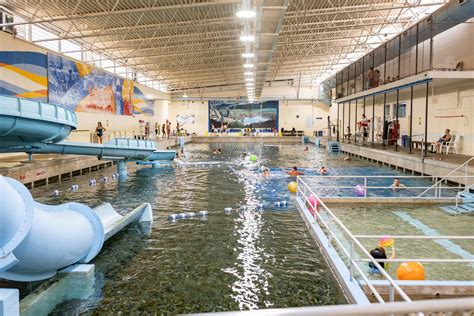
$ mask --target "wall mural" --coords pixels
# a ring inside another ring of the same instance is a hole
[[[273,128],[278,129],[278,101],[265,101],[261,103],[234,102],[230,101],[227,101],[209,100],[209,131],[212,131],[212,127],[219,128],[224,124],[227,124],[230,129],[234,131],[244,128],[257,128],[269,131]]]
[[[111,114],[124,115],[143,114],[149,116],[154,116],[153,105],[153,100],[148,100],[145,95],[139,88],[135,86],[133,81],[123,79],[119,77],[80,62],[74,61],[52,53],[48,53],[48,94],[50,103],[57,104],[78,112],[106,113]]]
[[[25,98],[37,101],[47,102],[47,87],[48,83],[46,66],[47,62],[46,55],[41,53],[34,52],[12,51],[0,51],[0,94]]]

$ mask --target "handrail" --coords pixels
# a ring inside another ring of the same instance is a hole
[[[467,298],[441,299],[427,300],[419,300],[411,302],[393,302],[384,304],[350,305],[336,305],[322,306],[300,307],[290,308],[264,309],[248,311],[220,312],[212,313],[212,315],[239,316],[246,315],[261,316],[266,315],[270,316],[285,315],[312,316],[338,316],[343,315],[352,316],[401,315],[416,313],[467,311],[472,311],[474,308],[474,301],[471,296]],[[206,313],[199,314],[200,315],[210,315]]]
[[[360,242],[349,230],[320,199],[304,181],[298,175],[297,180],[298,184],[297,189],[297,195],[302,194],[305,201],[312,208],[315,215],[326,228],[329,234],[329,244],[331,244],[331,236],[341,248],[341,249],[349,259],[351,264],[350,268],[351,276],[352,278],[352,269],[353,265],[357,269],[361,276],[367,283],[370,289],[376,298],[381,303],[386,303],[376,289],[373,287],[365,274],[353,258],[353,245],[356,245],[380,272],[385,279],[389,282],[391,286],[400,296],[404,300],[410,302],[411,300],[408,296],[392,278],[370,254]],[[347,251],[342,243],[336,235],[331,229],[331,223],[334,222],[348,235],[351,240],[351,248],[350,253]],[[300,183],[315,197],[318,202],[330,216],[329,223],[326,222],[315,208],[306,195],[302,191]],[[390,295],[391,299],[392,295]]]
[[[443,181],[444,181],[454,173],[456,172],[463,167],[466,167],[465,174],[466,179],[467,179],[467,167],[470,162],[474,160],[474,157],[471,157],[471,158],[453,170],[447,175],[445,176],[434,184],[429,188],[420,194],[418,197],[420,197],[431,189],[437,187],[437,185]],[[465,183],[463,184],[467,185],[467,184],[466,180]]]
[[[474,184],[468,186],[466,186],[464,190],[457,193],[456,196],[455,201],[455,205],[456,211],[458,211],[459,201],[460,195],[464,193],[469,192],[473,187],[474,189]]]
[[[364,193],[363,198],[380,198],[380,196],[368,196],[368,191],[383,190],[401,190],[412,194],[407,196],[397,196],[396,198],[405,199],[403,198],[411,199],[415,198],[420,199],[427,198],[427,197],[421,197],[417,192],[412,190],[423,190],[427,192],[432,189],[435,189],[434,196],[430,196],[428,198],[442,198],[442,191],[458,191],[460,187],[448,186],[442,186],[438,180],[437,182],[438,177],[434,176],[409,176],[387,175],[364,176],[358,175],[335,175],[313,176],[304,175],[299,177],[309,183],[313,180],[318,182],[328,180],[345,180],[349,179],[356,183],[352,186],[347,184],[343,185],[324,185],[324,189],[339,189],[343,190],[354,189],[356,184],[360,186]],[[406,186],[396,187],[380,185],[368,185],[370,180],[385,179],[395,179],[393,178],[404,179],[433,179],[439,184],[435,187],[431,186]],[[474,179],[474,176],[468,176],[466,175],[462,176],[457,175],[449,177],[451,179],[463,179],[467,182],[467,179]],[[346,197],[336,196],[339,198],[344,198]],[[387,199],[391,197],[383,197]],[[321,196],[324,197],[331,197],[329,196]]]

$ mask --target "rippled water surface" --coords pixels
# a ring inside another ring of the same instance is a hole
[[[292,201],[286,187],[290,179],[277,168],[297,165],[303,168],[315,168],[323,162],[337,166],[343,159],[332,160],[323,150],[313,149],[308,153],[303,153],[301,146],[244,146],[223,145],[223,155],[214,156],[210,153],[214,145],[191,145],[186,147],[186,162],[214,162],[211,166],[206,165],[156,168],[129,165],[129,179],[122,183],[111,179],[112,168],[75,178],[72,182],[35,189],[32,194],[40,201],[53,204],[74,201],[94,206],[107,201],[124,213],[144,202],[153,204],[154,224],[151,236],[145,236],[135,227],[130,227],[107,242],[99,255],[93,262],[96,266],[94,289],[87,299],[67,300],[55,308],[52,314],[76,313],[95,314],[138,313],[142,312],[165,314],[238,310],[335,304],[346,302]],[[244,152],[254,153],[272,169],[272,177],[262,181],[253,165],[237,158]],[[206,220],[197,218],[168,222],[168,214],[196,211],[208,210],[209,214]],[[102,175],[108,176],[109,183],[88,187],[88,180]],[[274,208],[274,201],[288,200],[287,208]],[[79,184],[80,190],[74,193],[67,189],[73,183]],[[62,190],[59,197],[49,196],[53,189]],[[222,211],[227,206],[235,210],[227,215]],[[247,211],[237,211],[241,206],[247,206]],[[264,211],[257,210],[259,204],[263,204]],[[351,162],[355,165],[365,163]]]

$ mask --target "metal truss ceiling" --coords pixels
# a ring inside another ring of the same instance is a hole
[[[14,23],[18,25],[35,24],[53,32],[58,37],[39,41],[43,42],[61,39],[69,39],[81,44],[83,50],[100,53],[106,58],[131,67],[151,78],[167,84],[170,90],[182,90],[243,82],[242,53],[244,48],[239,38],[243,24],[235,15],[241,5],[239,0],[36,0],[12,1],[1,2],[3,6],[26,21]],[[255,48],[256,97],[260,95],[265,81],[294,79],[301,84],[309,85],[363,55],[380,43],[393,36],[424,16],[427,11],[440,6],[447,1],[439,0],[252,0],[257,12],[257,20],[251,24],[256,35]]]

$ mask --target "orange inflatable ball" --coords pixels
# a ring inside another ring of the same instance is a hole
[[[418,262],[402,262],[397,269],[397,276],[398,280],[425,280],[425,270],[422,264]]]
[[[297,182],[292,181],[292,183],[291,181],[288,185],[288,190],[292,193],[296,193],[297,191]]]

